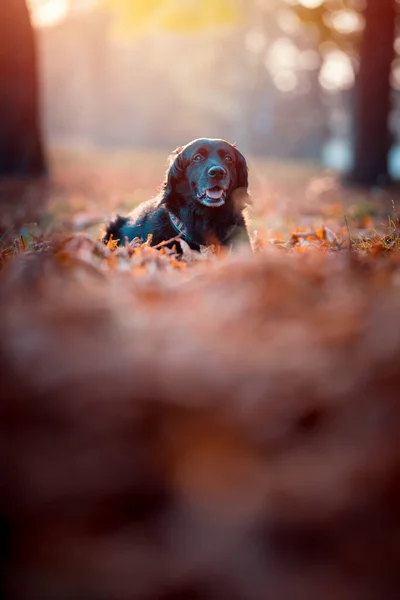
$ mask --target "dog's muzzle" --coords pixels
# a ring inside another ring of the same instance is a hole
[[[225,202],[226,198],[226,191],[223,187],[219,185],[214,186],[207,189],[202,193],[198,195],[198,200],[204,205],[208,207],[218,207],[222,206]]]

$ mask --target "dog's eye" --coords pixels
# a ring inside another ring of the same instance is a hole
[[[203,158],[204,157],[200,154],[196,154],[193,158],[194,159],[192,160],[197,162],[202,160]]]
[[[230,155],[226,155],[225,159],[228,163],[232,163],[233,161],[232,157]]]

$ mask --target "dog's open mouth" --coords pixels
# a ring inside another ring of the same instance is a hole
[[[199,197],[199,201],[206,206],[213,207],[217,207],[222,206],[225,202],[225,190],[220,186],[215,186],[208,189],[203,192]]]

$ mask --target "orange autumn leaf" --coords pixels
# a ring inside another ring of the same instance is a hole
[[[114,240],[113,237],[112,233],[106,245],[109,250],[113,251],[116,249],[118,245],[120,240],[118,239]]]
[[[375,229],[375,223],[373,219],[370,215],[368,215],[362,218],[361,224],[362,228],[369,230],[371,230]]]

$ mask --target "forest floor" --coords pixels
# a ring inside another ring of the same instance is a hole
[[[126,211],[154,194],[164,175],[166,156],[159,154],[52,152],[50,181],[0,183],[0,319],[1,479],[5,484],[1,503],[2,527],[11,522],[12,554],[6,556],[8,598],[96,599],[101,598],[212,598],[312,600],[398,598],[400,543],[398,438],[400,429],[400,260],[397,210],[399,191],[346,189],[335,175],[313,166],[250,160],[254,254],[194,253],[185,245],[182,258],[166,248],[157,251],[146,244],[117,248],[100,242],[102,224],[113,211]]]
[[[6,242],[22,236],[27,242],[31,233],[37,237],[62,232],[86,231],[96,237],[101,236],[102,226],[108,217],[115,212],[126,213],[142,201],[154,196],[163,179],[166,166],[166,154],[159,152],[137,152],[118,150],[78,150],[54,149],[49,154],[51,178],[46,182],[0,182],[0,228],[3,250]],[[250,212],[252,237],[257,247],[289,241],[294,232],[318,232],[325,226],[343,241],[347,237],[357,244],[364,238],[376,238],[376,233],[384,235],[390,232],[397,219],[397,208],[400,204],[400,188],[367,190],[355,187],[344,187],[336,174],[313,164],[254,159],[249,161],[250,171],[250,189],[254,204]],[[305,247],[307,242],[298,246]]]

